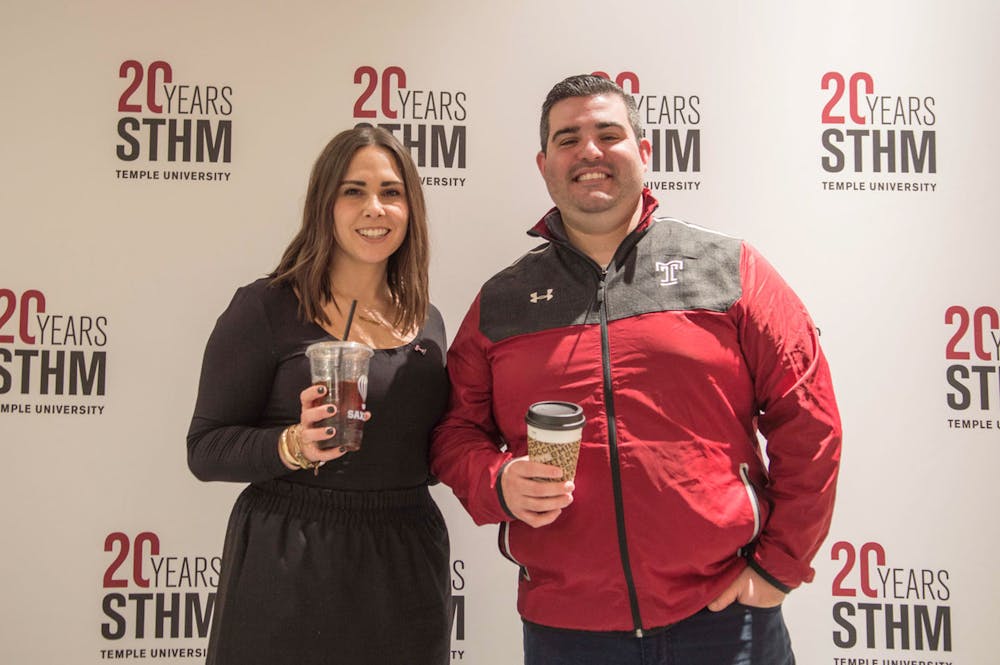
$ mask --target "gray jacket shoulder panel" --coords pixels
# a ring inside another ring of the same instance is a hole
[[[585,323],[596,295],[599,273],[593,263],[570,248],[546,243],[522,256],[519,260],[487,281],[481,291],[480,331],[493,341],[498,341],[515,335]]]
[[[740,262],[742,247],[742,240],[671,218],[657,218],[651,226],[645,238],[637,244],[613,279],[621,281],[620,288],[614,289],[615,298],[609,297],[609,319],[615,319],[655,311],[678,311],[705,310],[719,312],[727,311],[741,296]]]
[[[653,312],[704,310],[722,312],[728,310],[741,295],[740,266],[741,240],[670,218],[658,218],[653,220],[623,257],[617,257],[606,270],[606,298],[609,321]],[[565,243],[546,243],[534,249],[486,282],[481,291],[480,331],[493,342],[517,335],[564,327],[599,322],[597,298],[601,272],[596,264]]]

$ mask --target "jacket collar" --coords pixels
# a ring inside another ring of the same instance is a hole
[[[546,240],[566,243],[568,240],[566,236],[560,211],[557,207],[553,207],[527,232],[529,236],[539,237]],[[649,226],[653,213],[658,207],[659,203],[648,188],[643,188],[642,195],[642,212],[639,223],[633,233],[643,232]]]

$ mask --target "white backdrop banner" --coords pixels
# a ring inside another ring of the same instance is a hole
[[[4,552],[0,560],[0,661],[6,663],[193,662],[204,658],[228,513],[241,485],[199,482],[187,471],[185,442],[205,340],[235,288],[271,271],[298,225],[309,169],[324,144],[339,130],[363,122],[386,126],[412,150],[427,190],[432,237],[432,295],[453,335],[481,282],[535,244],[524,233],[551,204],[534,163],[541,101],[552,84],[570,74],[600,71],[635,96],[654,149],[647,180],[666,214],[747,239],[761,250],[800,294],[822,331],[845,426],[843,469],[832,533],[816,559],[817,579],[789,596],[785,612],[799,661],[808,665],[982,664],[995,662],[1000,580],[994,571],[1000,533],[989,513],[1000,495],[1000,296],[996,274],[998,153],[996,70],[1000,8],[993,2],[708,3],[642,0],[620,7],[560,0],[487,4],[451,1],[143,3],[103,0],[95,2],[8,2],[0,11],[0,120],[5,131],[0,163],[0,435],[9,471],[0,491]],[[445,487],[433,490],[447,517],[453,545],[453,662],[486,665],[521,662],[520,624],[513,605],[517,570],[495,551],[495,527],[475,527]]]

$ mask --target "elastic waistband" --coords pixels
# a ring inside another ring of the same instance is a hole
[[[426,486],[394,490],[352,491],[322,488],[278,479],[250,484],[240,497],[250,508],[315,518],[319,517],[343,519],[358,518],[368,521],[378,521],[398,518],[427,510],[436,511],[436,506]]]

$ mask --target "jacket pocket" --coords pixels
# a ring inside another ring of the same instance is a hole
[[[503,556],[518,566],[520,570],[520,575],[527,581],[531,581],[530,575],[526,567],[514,556],[510,545],[511,529],[512,522],[502,522],[499,527],[498,536],[498,548]]]
[[[753,518],[753,529],[751,537],[746,541],[749,543],[754,541],[759,536],[761,529],[761,512],[760,505],[756,490],[749,476],[749,464],[744,462],[739,465],[739,474],[746,491]]]

